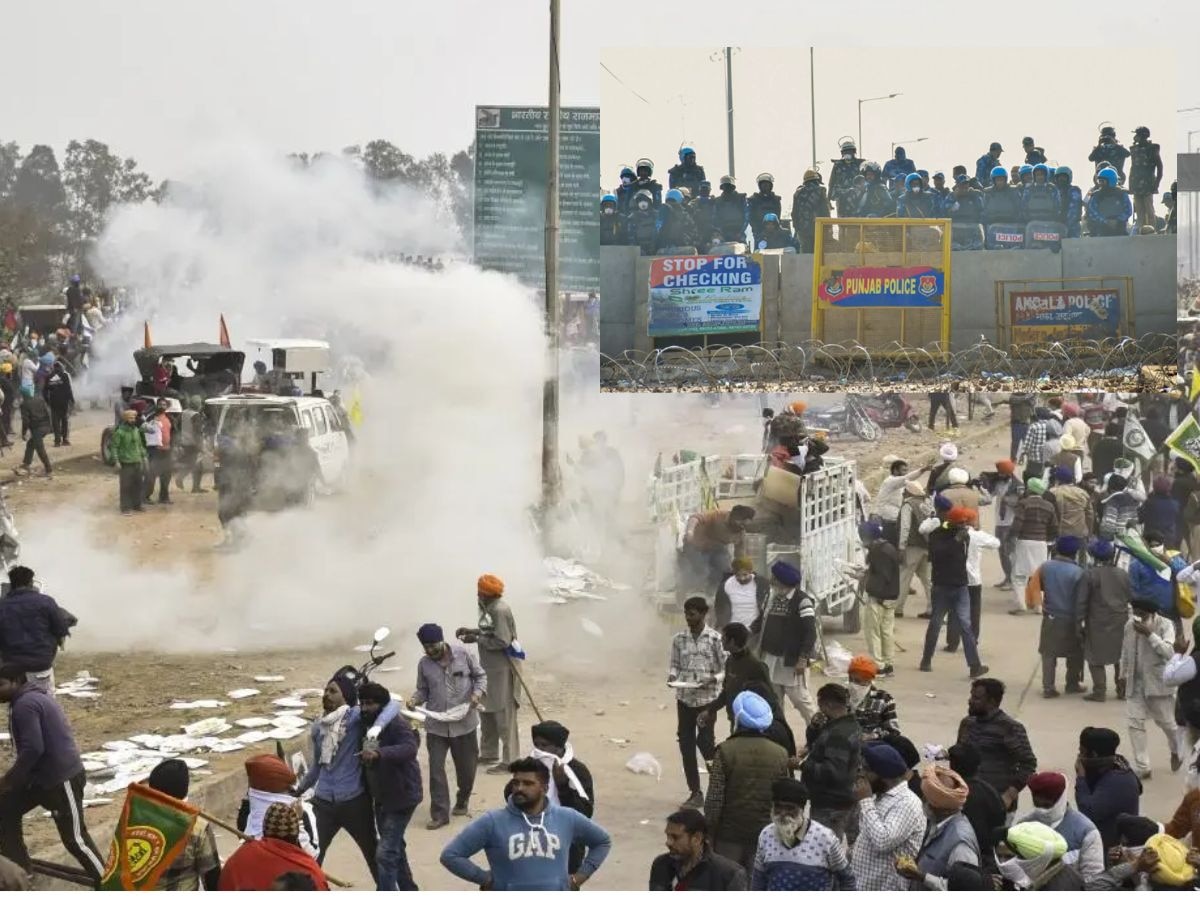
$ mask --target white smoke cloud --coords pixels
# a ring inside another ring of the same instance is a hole
[[[211,578],[192,577],[166,542],[159,566],[139,566],[101,537],[104,525],[79,514],[23,521],[24,556],[34,567],[64,542],[78,549],[69,566],[53,571],[52,591],[82,620],[73,643],[80,649],[127,650],[149,645],[170,651],[296,646],[388,625],[408,632],[426,620],[448,628],[474,623],[474,581],[485,570],[504,577],[514,604],[532,605],[542,594],[540,551],[527,526],[527,508],[538,501],[541,387],[546,363],[541,317],[534,295],[510,279],[457,264],[438,274],[370,260],[382,250],[435,255],[456,250],[458,237],[431,203],[404,190],[376,197],[350,163],[331,158],[304,172],[258,148],[223,146],[210,149],[177,175],[183,185],[161,205],[149,204],[118,210],[99,242],[95,264],[106,282],[133,288],[146,306],[123,323],[121,341],[109,334],[95,376],[109,386],[128,381],[144,315],[156,342],[216,341],[219,315],[224,313],[235,345],[251,337],[305,337],[332,340],[335,352],[364,358],[371,376],[361,389],[365,419],[355,453],[355,476],[342,495],[320,501],[314,509],[252,517],[250,546],[235,555],[214,555]]]

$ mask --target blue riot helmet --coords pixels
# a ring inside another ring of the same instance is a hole
[[[905,190],[910,191],[914,189],[914,187],[920,187],[922,183],[922,179],[919,173],[911,173],[905,177],[904,182]]]
[[[1106,181],[1109,187],[1115,187],[1117,184],[1118,177],[1115,169],[1110,167],[1101,169],[1097,174],[1097,177]]]
[[[775,213],[766,213],[763,217],[764,224],[773,222],[778,223],[779,219]]]
[[[994,185],[996,178],[1002,178],[1007,180],[1008,174],[1007,170],[1002,166],[996,166],[991,169],[990,177]]]
[[[1036,183],[1036,175],[1040,172],[1043,177],[1043,183],[1048,182],[1051,174],[1049,165],[1040,163],[1032,166],[1032,172]]]
[[[679,159],[681,163],[685,161],[687,156],[695,156],[695,150],[688,146],[684,146],[679,151]]]
[[[682,203],[684,198],[680,190],[676,189],[669,189],[666,193],[664,198],[666,202],[671,202]]]

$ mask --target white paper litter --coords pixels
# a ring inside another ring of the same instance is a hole
[[[84,759],[82,762],[85,772],[94,772],[101,771],[110,767],[103,762],[98,760]]]
[[[95,699],[101,696],[100,692],[87,689],[69,690],[68,691],[56,690],[56,694],[62,694],[69,697],[77,699]]]
[[[151,734],[132,735],[129,739],[132,742],[150,749],[159,749],[165,738],[164,736]]]
[[[416,722],[424,722],[427,718],[427,713],[401,708],[398,714]]]
[[[261,693],[260,689],[248,688],[242,688],[229,691],[226,696],[234,700],[240,700],[255,696]]]
[[[96,806],[111,804],[114,801],[110,798],[102,798],[98,797],[96,798],[84,799],[83,804],[84,809]]]
[[[203,739],[185,735],[173,735],[166,737],[158,749],[164,753],[182,753],[191,751],[203,746]]]
[[[701,687],[700,683],[681,681],[672,681],[667,683],[667,686],[674,689],[696,689]]]
[[[626,745],[630,742],[629,739],[623,738],[614,737],[609,739],[611,742],[620,746]]]
[[[6,732],[0,732],[0,741],[7,741],[11,740],[10,734]]]
[[[178,757],[179,761],[183,762],[190,771],[198,770],[208,765],[208,761],[190,757]]]
[[[661,780],[662,772],[662,766],[654,756],[647,752],[640,752],[635,754],[626,763],[625,767],[636,774],[654,775],[657,780]]]
[[[224,740],[214,742],[209,748],[212,753],[220,753],[235,752],[244,749],[245,745],[239,740]]]
[[[604,632],[600,625],[589,619],[585,618],[580,618],[580,624],[583,630],[590,635],[600,638],[604,636]]]
[[[550,593],[551,602],[562,603],[572,600],[606,600],[606,596],[598,591],[604,589],[624,591],[629,590],[628,586],[613,582],[588,568],[577,560],[551,556],[543,560],[548,579],[547,583]]]
[[[415,711],[419,712],[425,717],[440,722],[455,722],[460,721],[465,718],[470,711],[470,704],[463,703],[442,712],[430,710],[423,706],[417,707]]]
[[[224,707],[229,705],[228,701],[223,701],[212,699],[201,699],[192,701],[176,700],[171,703],[169,708],[173,710],[206,709],[211,709]]]
[[[205,737],[220,734],[231,730],[233,726],[222,718],[207,718],[182,727],[185,734],[192,737]]]
[[[262,742],[270,739],[269,733],[261,731],[248,731],[237,736],[236,740],[244,744],[252,744]]]
[[[273,705],[281,708],[302,709],[307,708],[307,701],[291,697],[273,700]]]
[[[299,736],[304,733],[303,729],[287,728],[279,728],[277,727],[265,733],[269,739],[282,740],[289,740]]]
[[[277,728],[292,729],[304,729],[308,724],[307,720],[298,716],[290,715],[281,715],[272,719],[266,724],[270,724]]]
[[[101,745],[103,749],[112,751],[129,750],[137,750],[138,746],[134,743],[130,741],[120,740],[106,742]]]
[[[254,676],[254,681],[260,683],[269,683],[282,682],[285,680],[285,676],[273,675],[260,675],[258,676]]]
[[[257,717],[248,718],[235,720],[234,724],[240,727],[250,729],[261,728],[273,724],[274,720],[267,718]]]

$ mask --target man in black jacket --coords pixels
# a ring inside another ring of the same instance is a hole
[[[808,687],[808,668],[816,654],[816,610],[812,598],[800,589],[801,571],[788,562],[780,560],[771,566],[772,590],[763,613],[750,629],[760,636],[760,652],[770,674],[770,681],[782,701],[787,697],[801,714],[806,724],[811,721],[817,710]]]
[[[61,360],[56,360],[43,386],[43,393],[50,411],[55,447],[70,446],[69,435],[69,415],[75,402],[71,378]]]
[[[894,632],[895,611],[899,601],[901,558],[896,546],[885,538],[882,525],[875,522],[864,522],[859,527],[860,538],[866,548],[866,569],[863,579],[863,629],[869,655],[880,665],[879,674],[886,677],[893,674],[895,649]]]
[[[948,614],[958,619],[962,646],[969,666],[970,677],[977,678],[989,671],[981,662],[970,620],[970,606],[966,565],[969,542],[969,526],[978,519],[974,510],[956,506],[947,511],[945,522],[932,517],[918,527],[920,532],[926,535],[929,543],[932,589],[932,614],[927,627],[920,671],[929,672],[943,621]]]
[[[52,430],[50,409],[42,397],[34,393],[23,395],[21,407],[22,429],[22,438],[26,440],[23,463],[13,470],[19,475],[28,475],[35,452],[44,467],[44,474],[48,479],[52,474],[52,467],[44,445],[44,439]]]
[[[63,844],[91,878],[97,890],[104,866],[99,853],[87,830],[83,815],[83,793],[86,777],[73,735],[61,706],[41,687],[28,681],[21,665],[5,664],[0,667],[0,702],[10,704],[11,737],[17,758],[0,780],[0,855],[29,870],[31,861],[23,836],[22,819],[27,812],[40,807],[51,812]]]
[[[970,823],[981,848],[990,844],[994,830],[1006,824],[1007,811],[1004,800],[993,786],[977,776],[981,761],[979,750],[970,744],[958,743],[949,748],[948,753],[950,768],[961,776],[968,785],[969,793],[962,811]],[[995,871],[994,859],[989,854],[982,854],[983,868],[990,873]]]
[[[54,691],[53,665],[59,648],[78,621],[73,615],[60,607],[53,598],[36,590],[34,586],[35,572],[26,566],[14,566],[8,573],[10,591],[0,602],[0,662],[19,666],[50,693]]]
[[[752,682],[770,683],[770,674],[764,662],[756,656],[749,646],[750,632],[746,626],[732,621],[722,629],[722,646],[726,653],[721,691],[715,699],[707,705],[698,718],[697,724],[702,728],[708,727],[717,711],[724,708],[730,721],[730,731],[733,727],[732,700]]]
[[[968,716],[961,720],[957,736],[957,744],[970,744],[978,750],[980,757],[978,776],[999,792],[1007,810],[1011,812],[1015,810],[1018,795],[1028,780],[1037,770],[1037,759],[1030,745],[1025,727],[1000,709],[1005,690],[1003,682],[993,678],[980,678],[972,683],[968,704]]]
[[[856,807],[855,788],[861,766],[861,731],[851,708],[849,693],[845,686],[835,683],[827,683],[818,690],[817,699],[819,710],[827,720],[808,748],[808,752],[801,766],[801,781],[808,790],[811,802],[811,819],[829,828],[840,838],[844,837],[851,811]]]
[[[667,852],[656,857],[651,866],[648,889],[658,891],[744,891],[748,888],[745,869],[731,860],[712,851],[709,840],[708,825],[703,813],[696,809],[684,808],[667,816],[665,833]]]
[[[377,875],[376,890],[418,890],[408,861],[405,833],[417,806],[423,799],[422,777],[417,756],[420,743],[420,736],[407,720],[398,717],[386,725],[376,739],[364,739],[361,755],[364,776],[372,797],[378,834],[376,853]],[[370,728],[391,699],[389,691],[381,685],[369,681],[358,691],[363,727]]]

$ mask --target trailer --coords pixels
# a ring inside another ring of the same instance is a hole
[[[846,574],[846,564],[860,557],[855,490],[856,465],[853,460],[826,456],[824,468],[802,477],[771,466],[763,453],[732,456],[706,456],[668,466],[658,465],[648,485],[649,516],[655,527],[655,549],[650,591],[659,609],[678,610],[679,602],[676,590],[677,560],[689,516],[716,509],[727,500],[754,506],[759,513],[746,537],[746,549],[759,573],[766,573],[775,561],[783,559],[797,565],[802,574],[801,588],[815,599],[820,616],[840,617],[845,631],[856,632],[860,629],[860,603],[857,582]],[[773,524],[763,531],[767,519]]]

